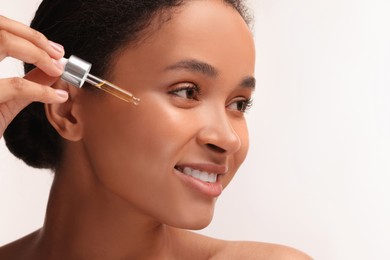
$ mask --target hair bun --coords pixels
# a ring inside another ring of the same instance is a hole
[[[41,103],[34,102],[20,112],[9,125],[4,133],[4,137],[6,145],[12,154],[25,162],[26,164],[35,168],[44,168],[55,169],[60,160],[60,155],[61,151],[60,144],[62,139],[56,131],[47,120],[44,109],[44,105]]]

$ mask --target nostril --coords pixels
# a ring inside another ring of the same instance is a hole
[[[226,150],[220,147],[213,144],[207,144],[207,147],[216,152],[221,153],[225,153],[226,151]]]

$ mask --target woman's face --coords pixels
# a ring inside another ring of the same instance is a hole
[[[254,46],[252,36],[247,26],[239,14],[231,7],[220,1],[190,1],[173,14],[170,20],[160,25],[158,18],[152,25],[145,38],[138,45],[126,49],[117,56],[112,72],[111,81],[133,93],[142,100],[138,107],[106,94],[96,95],[86,92],[82,93],[83,105],[82,119],[83,129],[83,144],[92,169],[104,187],[124,199],[133,210],[166,224],[177,227],[193,229],[203,228],[210,223],[213,214],[215,200],[230,181],[246,156],[248,148],[248,135],[244,112],[254,88]]]

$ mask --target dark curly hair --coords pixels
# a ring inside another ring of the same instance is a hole
[[[139,43],[145,31],[154,18],[160,17],[159,23],[162,24],[170,19],[170,15],[173,8],[178,8],[190,0],[43,0],[36,13],[31,23],[31,27],[41,32],[51,40],[63,45],[67,54],[73,54],[99,66],[92,66],[92,74],[102,77],[108,77],[110,64],[114,59],[115,54],[125,46]],[[50,124],[46,117],[43,104],[34,102],[21,111],[4,132],[4,139],[9,150],[16,156],[32,167],[56,169],[61,161],[63,139]],[[233,8],[241,15],[249,26],[252,21],[243,0],[221,0]],[[25,64],[26,73],[35,67],[30,64]]]

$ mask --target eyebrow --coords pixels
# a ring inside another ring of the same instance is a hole
[[[188,71],[200,73],[213,78],[217,77],[219,73],[217,69],[211,65],[207,63],[194,59],[185,59],[187,60],[182,60],[178,62],[168,66],[165,70],[188,70]],[[240,82],[239,86],[245,88],[249,88],[253,90],[255,89],[256,82],[255,78],[251,76],[247,76]]]
[[[207,63],[194,59],[190,59],[186,60],[183,60],[176,63],[167,67],[166,70],[187,70],[200,73],[213,78],[217,76],[218,75],[218,71],[211,65]]]
[[[244,88],[249,88],[253,90],[255,89],[256,83],[256,79],[254,77],[250,76],[248,76],[243,79],[239,85]]]

